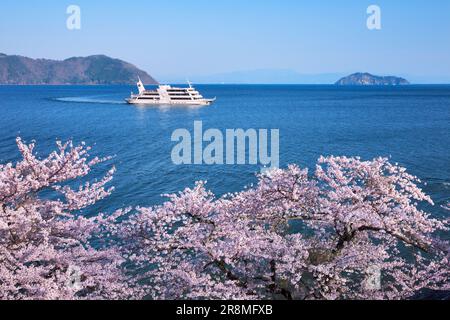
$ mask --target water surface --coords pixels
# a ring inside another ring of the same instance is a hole
[[[17,160],[19,155],[14,140],[18,135],[28,141],[37,140],[39,154],[44,155],[53,148],[56,139],[83,141],[94,146],[93,154],[116,156],[93,174],[97,175],[108,166],[116,165],[117,171],[113,183],[116,189],[112,196],[98,204],[94,209],[109,212],[120,207],[140,205],[144,206],[161,203],[161,194],[177,191],[187,186],[192,186],[195,180],[208,180],[209,187],[218,194],[241,190],[245,185],[255,181],[254,173],[261,167],[252,165],[203,165],[175,166],[171,160],[171,150],[174,144],[170,139],[172,131],[179,128],[192,129],[194,120],[202,120],[204,129],[213,128],[224,130],[228,128],[276,128],[280,129],[280,162],[283,167],[290,163],[313,167],[319,155],[336,155],[361,156],[364,160],[384,155],[406,167],[428,184],[424,188],[437,204],[431,210],[434,215],[441,216],[447,214],[440,206],[450,200],[450,86],[413,86],[389,88],[375,87],[368,88],[354,87],[282,85],[199,85],[198,88],[205,97],[217,97],[216,103],[208,107],[171,108],[167,107],[141,107],[124,104],[124,100],[134,88],[126,86],[0,86],[0,163]]]

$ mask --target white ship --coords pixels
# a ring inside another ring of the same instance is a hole
[[[189,86],[190,87],[184,88],[171,87],[170,85],[159,85],[156,90],[146,90],[140,78],[137,84],[139,94],[131,94],[130,98],[125,100],[130,104],[140,104],[163,105],[209,105],[217,99],[206,99],[194,88],[190,82],[188,82]]]

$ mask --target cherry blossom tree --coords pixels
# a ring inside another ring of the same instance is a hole
[[[448,222],[432,218],[424,211],[425,205],[434,203],[419,187],[421,180],[381,157],[368,162],[357,158],[335,157],[320,158],[313,174],[292,164],[285,170],[272,170],[258,176],[258,183],[240,192],[217,197],[205,188],[205,182],[197,182],[194,188],[170,195],[168,201],[159,206],[121,210],[109,215],[91,212],[92,205],[110,195],[113,189],[107,187],[114,172],[114,167],[100,180],[83,183],[94,167],[108,158],[90,158],[88,146],[57,143],[58,149],[42,160],[34,154],[34,143],[28,144],[16,139],[22,159],[15,164],[0,165],[0,299],[124,299],[135,298],[180,299],[407,299],[423,288],[449,290],[449,244],[435,237],[439,232],[448,230]]]
[[[434,203],[419,187],[420,180],[398,165],[392,165],[385,157],[363,162],[358,158],[336,157],[319,158],[314,175],[292,164],[285,170],[273,170],[259,176],[258,184],[238,193],[229,194],[218,198],[205,189],[205,182],[198,182],[195,187],[169,196],[169,201],[160,206],[142,208],[121,227],[120,234],[128,244],[129,258],[135,266],[140,282],[147,285],[148,294],[155,299],[261,299],[398,299],[409,298],[423,288],[448,289],[450,272],[448,243],[434,239],[435,232],[447,230],[446,222],[434,219],[419,208],[422,203]]]
[[[34,143],[26,144],[18,137],[17,144],[23,159],[15,164],[0,165],[0,299],[113,299],[129,296],[131,291],[121,269],[123,259],[116,248],[102,244],[101,237],[121,212],[110,216],[96,215],[89,219],[79,212],[109,195],[113,189],[104,187],[112,178],[114,167],[101,180],[83,184],[76,190],[69,186],[75,181],[88,175],[92,167],[107,159],[90,158],[88,154],[90,148],[83,144],[75,147],[69,142],[64,144],[57,142],[58,149],[44,159],[38,159],[34,154]],[[96,240],[96,247],[92,243],[92,239]]]

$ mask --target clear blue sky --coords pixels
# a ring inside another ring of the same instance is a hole
[[[1,0],[0,5],[0,53],[60,59],[101,53],[134,63],[158,78],[170,75],[210,74],[255,69],[289,69],[308,74],[366,71],[381,74],[409,75],[420,76],[432,82],[440,76],[450,78],[450,0],[388,0],[384,1],[346,0],[301,1],[297,0],[187,0],[154,1],[92,0],[52,1],[46,0],[34,1]],[[81,6],[82,29],[77,31],[69,31],[66,27],[66,9],[71,3]],[[381,6],[382,30],[371,31],[366,28],[366,9],[371,3]]]

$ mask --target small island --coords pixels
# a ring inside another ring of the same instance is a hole
[[[400,77],[392,76],[379,76],[373,75],[369,73],[355,73],[342,78],[335,83],[337,85],[344,86],[348,85],[357,86],[390,86],[407,85],[411,84],[405,79]]]

